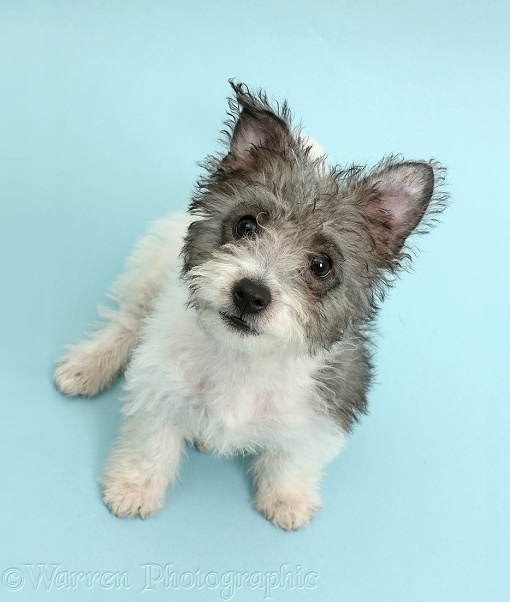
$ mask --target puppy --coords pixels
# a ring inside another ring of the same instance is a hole
[[[371,376],[369,333],[379,299],[406,257],[404,242],[424,219],[443,209],[444,197],[436,192],[444,171],[435,163],[387,158],[372,169],[330,167],[320,148],[293,128],[287,104],[273,109],[263,92],[251,93],[245,85],[231,82],[233,90],[226,154],[206,158],[206,175],[199,181],[187,215],[176,215],[156,222],[128,259],[126,270],[111,287],[119,309],[102,311],[103,323],[87,340],[71,345],[54,372],[56,385],[66,395],[94,396],[111,385],[122,370],[126,369],[124,421],[102,479],[104,502],[118,517],[154,515],[162,508],[167,487],[175,482],[186,441],[227,456],[239,453],[253,453],[254,507],[277,526],[290,530],[306,525],[320,506],[318,486],[324,467],[339,453],[349,432],[367,408],[366,395]]]

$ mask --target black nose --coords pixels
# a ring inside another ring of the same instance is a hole
[[[255,314],[265,309],[269,304],[271,300],[271,294],[269,289],[264,285],[259,282],[255,282],[247,278],[243,278],[233,287],[232,295],[234,303],[241,311],[241,315],[248,314]]]

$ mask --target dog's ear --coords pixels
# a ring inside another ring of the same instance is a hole
[[[281,153],[289,146],[291,139],[290,131],[285,119],[277,115],[268,104],[266,96],[261,92],[256,95],[251,94],[244,84],[236,84],[230,80],[231,87],[235,91],[237,107],[230,106],[235,110],[238,106],[241,109],[235,122],[230,138],[229,152],[220,164],[219,171],[228,174],[237,171],[253,171],[260,170],[266,161],[270,160],[272,155]],[[281,112],[284,117],[288,112],[285,103]]]
[[[357,203],[366,217],[369,230],[374,242],[374,249],[379,263],[386,267],[393,267],[406,239],[421,221],[429,205],[434,189],[434,169],[428,162],[386,162],[358,183],[355,193]]]

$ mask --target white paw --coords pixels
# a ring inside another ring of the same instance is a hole
[[[94,396],[112,384],[117,373],[112,373],[111,367],[106,364],[104,356],[89,350],[81,349],[79,343],[57,362],[57,367],[54,374],[54,381],[58,389],[63,393],[70,396]]]
[[[320,507],[320,500],[315,491],[304,488],[292,487],[294,488],[269,488],[259,489],[256,494],[254,500],[254,506],[259,512],[275,525],[288,531],[292,530],[296,530],[309,523],[311,519]]]
[[[120,518],[125,517],[137,517],[144,518],[157,513],[162,509],[164,500],[165,490],[161,491],[161,487],[156,487],[149,481],[142,483],[133,483],[125,482],[111,478],[103,480],[103,500],[111,512],[113,514]]]
[[[208,453],[212,451],[213,447],[210,441],[202,439],[194,439],[193,442],[193,446],[199,451],[204,453]]]

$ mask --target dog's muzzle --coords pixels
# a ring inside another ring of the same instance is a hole
[[[260,333],[244,317],[259,315],[271,302],[271,294],[269,288],[263,284],[252,280],[248,278],[244,278],[235,284],[232,290],[232,298],[234,305],[239,311],[239,315],[230,314],[225,312],[220,312],[220,316],[227,325],[238,333],[256,335]]]

